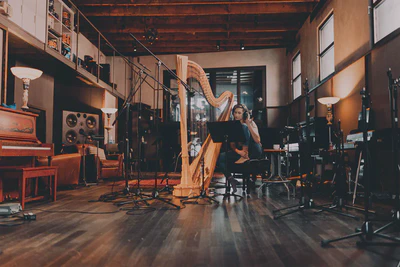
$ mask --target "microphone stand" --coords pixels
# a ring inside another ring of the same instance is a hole
[[[186,82],[181,80],[176,74],[174,71],[173,71],[164,63],[153,53],[142,43],[131,33],[129,35],[138,43],[154,58],[155,58],[158,63],[159,64],[165,67],[169,73],[183,85],[187,91],[191,93],[192,92],[190,87]],[[158,84],[160,84],[159,81]]]
[[[400,203],[399,166],[399,159],[398,155],[399,151],[398,128],[398,88],[400,85],[400,79],[393,80],[391,69],[389,69],[387,73],[389,82],[389,92],[391,112],[392,143],[392,162],[393,174],[395,181],[396,195],[395,206],[392,212],[392,221],[380,228],[374,231],[374,235],[386,239],[396,242],[400,242],[400,238],[379,233],[386,229],[393,226],[398,231],[400,228]]]
[[[147,200],[150,200],[150,198],[143,198],[140,187],[140,179],[141,175],[140,170],[140,161],[138,165],[138,182],[136,190],[131,189],[129,185],[129,181],[132,177],[131,170],[131,143],[132,145],[131,136],[132,125],[131,114],[131,102],[135,94],[139,91],[140,96],[141,94],[141,86],[147,76],[143,79],[141,75],[144,73],[140,71],[138,79],[134,82],[134,86],[132,87],[130,92],[117,116],[112,124],[114,126],[117,121],[119,121],[124,113],[126,114],[125,121],[124,163],[125,172],[124,173],[125,183],[125,187],[122,191],[104,194],[99,197],[99,201],[103,201],[108,202],[114,200],[118,198],[124,198],[139,197],[140,199],[133,202],[135,205],[139,202],[144,202],[148,206]],[[140,160],[140,142],[142,141],[138,139],[138,155]],[[115,205],[122,205],[127,202],[119,202]],[[139,134],[139,127],[138,129],[138,136]],[[139,117],[140,119],[140,112]],[[139,125],[139,119],[138,122]]]
[[[343,131],[341,128],[341,124],[340,119],[338,123],[339,132],[338,137],[339,137],[336,143],[336,149],[335,153],[336,159],[335,174],[334,178],[335,182],[335,196],[332,203],[326,204],[321,205],[321,210],[314,212],[315,214],[320,213],[324,211],[329,212],[359,220],[357,216],[342,212],[342,208],[346,208],[347,211],[349,208],[356,209],[355,207],[349,206],[345,204],[347,202],[345,185],[346,179],[346,174],[344,154],[344,140]],[[324,207],[328,205],[330,207]]]
[[[87,140],[88,135],[84,133],[83,129],[82,132],[80,130],[79,134],[83,135],[85,137],[82,146],[82,150],[83,170],[83,182],[86,188],[87,187],[94,185],[97,185],[97,183],[88,183],[86,179],[86,157],[85,144]]]
[[[293,206],[289,206],[281,209],[273,210],[274,218],[275,219],[297,212],[299,212],[308,209],[316,209],[320,210],[324,208],[323,207],[315,205],[314,201],[312,197],[312,190],[311,185],[314,175],[311,170],[312,158],[311,152],[312,148],[312,143],[310,135],[310,94],[308,84],[307,78],[304,84],[305,97],[306,115],[306,152],[304,165],[306,165],[305,168],[300,163],[300,180],[302,180],[303,168],[305,171],[306,177],[304,182],[305,184],[305,189],[303,185],[303,181],[301,181],[301,194],[299,204]],[[280,212],[285,210],[290,210],[285,213]],[[275,214],[279,212],[281,214]]]
[[[127,204],[134,204],[134,208],[138,207],[137,202],[144,202],[148,205],[146,201],[149,200],[157,200],[172,206],[179,210],[181,206],[171,203],[172,199],[166,198],[161,198],[157,189],[157,176],[155,178],[155,185],[151,195],[142,194],[139,186],[139,180],[141,160],[141,146],[142,142],[141,138],[140,127],[141,112],[142,88],[141,86],[143,82],[141,76],[144,72],[146,75],[145,79],[148,75],[150,77],[165,89],[166,87],[162,84],[155,78],[148,74],[145,70],[140,68],[132,62],[128,61],[134,66],[140,69],[139,74],[139,84],[138,88],[139,92],[139,102],[138,125],[138,135],[137,133],[138,142],[138,191],[136,195],[140,196],[140,199],[131,200],[122,202],[116,204],[117,206],[121,206]],[[155,90],[159,90],[159,87],[156,89],[153,87],[149,84],[151,88],[155,89]],[[158,65],[161,65],[160,60]],[[145,195],[145,198],[141,197]],[[155,173],[157,174],[157,169]],[[143,45],[139,42],[143,47]],[[158,121],[158,114],[157,119]],[[158,150],[157,153],[158,156]]]
[[[363,133],[363,144],[364,154],[366,155],[364,168],[365,176],[365,186],[364,207],[365,205],[364,221],[361,228],[357,228],[355,233],[345,236],[337,238],[324,240],[321,241],[321,246],[323,247],[333,242],[349,239],[355,237],[360,237],[361,241],[356,242],[356,246],[381,245],[389,246],[396,245],[397,242],[400,243],[400,238],[379,233],[392,225],[396,226],[399,222],[399,209],[393,216],[393,221],[374,231],[372,221],[369,217],[369,207],[371,194],[370,193],[370,176],[369,169],[370,165],[369,162],[370,160],[368,156],[369,155],[368,138],[368,129],[366,117],[366,111],[369,100],[369,96],[364,87],[360,93],[362,96],[362,111]],[[397,91],[394,95],[394,100],[391,93],[393,86],[393,81],[390,69],[388,73],[389,83],[389,88],[391,100],[392,115],[392,126],[394,130],[397,126],[397,103],[396,103],[393,110],[393,103],[392,101],[397,102]],[[396,182],[398,186],[398,158],[397,154],[393,154],[393,159]],[[374,237],[378,237],[393,241],[396,243],[378,242],[373,241]],[[392,141],[397,141],[397,132],[392,131]],[[393,144],[392,152],[397,150],[397,145]],[[396,201],[398,202],[398,197]]]

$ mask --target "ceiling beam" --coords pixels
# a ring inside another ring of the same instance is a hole
[[[251,23],[243,23],[239,24],[233,24],[229,25],[229,30],[224,24],[210,25],[187,24],[177,27],[172,27],[168,25],[153,25],[154,28],[157,29],[158,34],[179,33],[213,33],[218,32],[222,33],[227,31],[232,32],[248,33],[253,32],[257,33],[279,32],[296,31],[301,27],[300,23],[263,23],[257,26]],[[126,26],[121,28],[106,26],[108,25],[101,25],[100,27],[102,34],[113,33],[122,33],[143,34],[146,27],[134,26]],[[86,32],[93,31],[90,27],[81,27],[80,31],[84,33]]]
[[[124,17],[126,16],[118,17],[105,17],[99,16],[90,18],[90,21],[96,26],[104,25],[106,20],[110,28],[113,24],[116,27],[124,25],[131,25],[135,26],[140,25],[145,25],[148,27],[152,27],[152,25],[174,25],[177,27],[183,24],[202,24],[206,25],[213,24],[222,24],[229,23],[233,24],[246,23],[251,23],[255,26],[261,23],[275,22],[285,22],[283,23],[295,22],[302,23],[308,17],[309,13],[297,13],[295,17],[293,14],[273,14],[253,15],[255,14],[247,15],[220,15],[198,16],[176,17]]]
[[[210,5],[233,4],[239,4],[262,3],[317,3],[321,0],[257,0],[259,1],[251,0],[234,0],[230,1],[224,0],[192,0],[194,1],[186,0],[151,0],[153,1],[145,0],[91,0],[73,0],[79,6],[149,6],[172,5],[192,5],[194,4],[199,5],[206,4]]]
[[[230,38],[227,37],[226,33],[197,33],[193,34],[189,33],[183,33],[159,34],[159,41],[193,41],[191,42],[206,40],[212,40],[214,41],[219,40],[223,41],[224,40],[272,40],[287,39],[294,40],[295,38],[296,31],[289,32],[272,32],[263,34],[255,33],[231,33]],[[107,39],[111,42],[126,41],[133,41],[133,38],[128,34],[106,34]],[[142,41],[146,39],[141,34],[136,34],[135,37]]]
[[[216,41],[202,40],[204,41],[195,41],[197,42],[189,41],[176,42],[170,41],[158,41],[149,46],[146,42],[143,43],[147,48],[152,49],[164,48],[167,50],[172,47],[179,47],[183,48],[188,47],[206,47],[215,48],[217,43]],[[239,40],[232,41],[220,41],[220,47],[239,47],[242,42],[245,46],[257,47],[259,46],[263,47],[268,46],[286,45],[293,44],[295,40],[249,40],[245,41]],[[125,47],[129,47],[133,48],[135,41],[120,41],[118,42],[113,42],[113,44],[117,49]],[[139,50],[143,48],[138,44],[135,45]]]
[[[273,2],[269,3],[224,4],[215,5],[209,4],[176,5],[156,6],[82,6],[81,10],[87,17],[104,16],[126,16],[130,17],[147,16],[171,16],[175,17],[182,16],[197,16],[212,15],[259,14],[296,13],[308,13],[312,11],[314,4],[313,2],[304,2],[288,3]]]
[[[189,47],[183,48],[185,47],[180,47],[162,48],[158,48],[150,49],[151,52],[155,54],[174,54],[197,53],[215,52],[234,51],[241,51],[245,52],[248,50],[270,49],[273,48],[283,48],[286,46],[278,45],[269,45],[271,46],[259,47],[255,47],[245,46],[245,50],[241,50],[237,47],[220,47],[220,51],[216,51],[215,47],[210,48],[208,47],[195,48]],[[126,56],[150,55],[147,51],[139,50],[134,53],[133,48],[124,48],[117,51]],[[112,54],[109,50],[105,50],[101,52],[104,52],[107,56]]]

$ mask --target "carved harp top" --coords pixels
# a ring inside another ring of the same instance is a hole
[[[204,184],[207,189],[213,175],[216,163],[222,144],[213,142],[210,136],[208,135],[201,148],[198,154],[191,164],[189,164],[187,124],[186,88],[182,85],[178,79],[178,88],[180,103],[180,127],[182,150],[182,165],[181,182],[174,190],[174,195],[183,197],[193,193],[198,193],[201,186],[202,179],[200,170],[201,168],[201,159],[204,159]],[[176,61],[176,69],[177,75],[184,83],[189,78],[195,78],[199,83],[206,99],[211,106],[220,108],[223,104],[228,103],[218,119],[218,121],[228,121],[233,103],[233,93],[228,91],[223,92],[218,98],[215,97],[209,84],[208,79],[203,69],[196,63],[188,60],[188,57],[178,55]]]

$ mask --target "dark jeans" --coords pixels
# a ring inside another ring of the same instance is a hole
[[[237,161],[240,157],[241,156],[233,151],[228,151],[227,153],[225,152],[220,153],[220,155],[217,163],[220,170],[221,171],[223,172],[226,178],[229,178],[231,175],[231,170],[233,166],[234,168],[235,161]],[[227,159],[227,164],[229,165],[226,165],[226,157]]]

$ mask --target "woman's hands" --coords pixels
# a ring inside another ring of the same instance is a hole
[[[240,156],[244,158],[248,158],[248,152],[247,152],[243,150],[236,149],[236,151],[235,152],[240,155]]]

